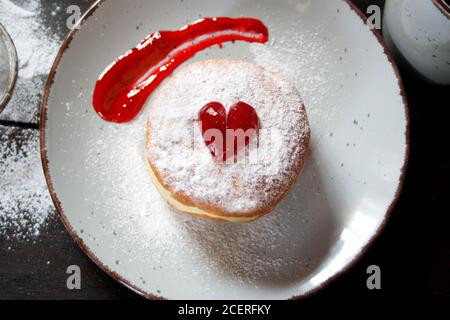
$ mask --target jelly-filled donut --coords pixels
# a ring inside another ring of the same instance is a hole
[[[150,110],[147,126],[146,154],[153,182],[164,199],[177,210],[201,217],[236,222],[244,222],[254,220],[272,211],[289,191],[302,171],[307,157],[310,138],[310,129],[306,112],[300,93],[291,82],[279,74],[270,72],[258,65],[245,61],[221,59],[196,62],[188,65],[172,76],[148,102]]]

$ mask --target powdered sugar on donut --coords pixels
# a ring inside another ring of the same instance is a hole
[[[295,180],[303,164],[309,138],[309,125],[301,97],[296,88],[285,78],[252,63],[234,60],[210,60],[190,64],[172,77],[149,102],[149,139],[147,147],[147,156],[152,165],[158,172],[163,183],[172,191],[190,199],[201,206],[213,206],[228,214],[243,215],[261,210],[278,202]],[[203,106],[212,101],[217,101],[223,104],[227,110],[236,102],[241,101],[248,103],[256,110],[260,123],[260,128],[257,147],[254,143],[247,150],[248,154],[233,164],[218,164],[214,162],[204,142],[198,121],[198,112]]]

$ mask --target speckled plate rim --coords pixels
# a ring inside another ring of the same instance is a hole
[[[5,43],[7,51],[9,55],[10,72],[9,73],[9,83],[7,88],[5,92],[1,98],[0,96],[0,113],[5,109],[11,98],[14,90],[18,75],[18,58],[16,49],[14,43],[9,34],[4,26],[0,22],[0,31],[2,34],[1,36],[5,38],[6,42]]]
[[[40,113],[39,136],[41,160],[46,181],[52,200],[56,208],[57,213],[63,224],[71,236],[82,250],[97,266],[114,279],[131,290],[144,297],[149,299],[168,300],[168,298],[153,294],[137,287],[128,280],[102,263],[77,234],[70,224],[55,190],[53,184],[49,171],[49,164],[46,145],[46,129],[48,105],[48,100],[58,66],[65,52],[69,47],[72,40],[77,31],[80,30],[84,23],[96,10],[105,0],[97,0],[86,12],[72,29],[66,36],[55,58],[47,80],[40,106]],[[376,231],[359,253],[338,272],[316,287],[304,293],[304,294],[291,297],[290,299],[303,299],[311,296],[327,286],[337,278],[351,269],[364,255],[382,232],[393,211],[396,203],[400,195],[406,173],[409,160],[410,142],[410,121],[407,101],[403,85],[398,68],[384,41],[379,33],[375,30],[371,29],[373,35],[380,45],[381,45],[388,60],[398,81],[399,90],[402,97],[406,120],[405,136],[406,146],[403,164],[396,191],[383,219]],[[367,17],[349,0],[343,0],[363,21],[366,25]]]

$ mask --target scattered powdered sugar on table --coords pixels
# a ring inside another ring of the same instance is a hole
[[[17,51],[19,62],[19,73],[15,91],[12,96],[11,100],[0,116],[2,119],[25,122],[36,122],[39,111],[39,104],[42,91],[44,87],[46,76],[48,73],[59,46],[59,37],[44,26],[42,15],[43,8],[40,0],[29,0],[18,2],[13,2],[9,0],[0,0],[0,22],[4,25],[11,37],[15,45]]]
[[[38,131],[34,130],[5,127],[0,127],[0,231],[0,237],[10,237],[22,240],[28,240],[38,235],[53,207],[51,201],[44,178],[40,161],[38,146]]]

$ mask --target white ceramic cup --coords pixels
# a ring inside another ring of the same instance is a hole
[[[401,57],[420,74],[426,79],[434,83],[441,84],[450,84],[450,8],[448,0],[386,0],[384,12],[384,19],[383,34],[386,42],[395,55]]]

